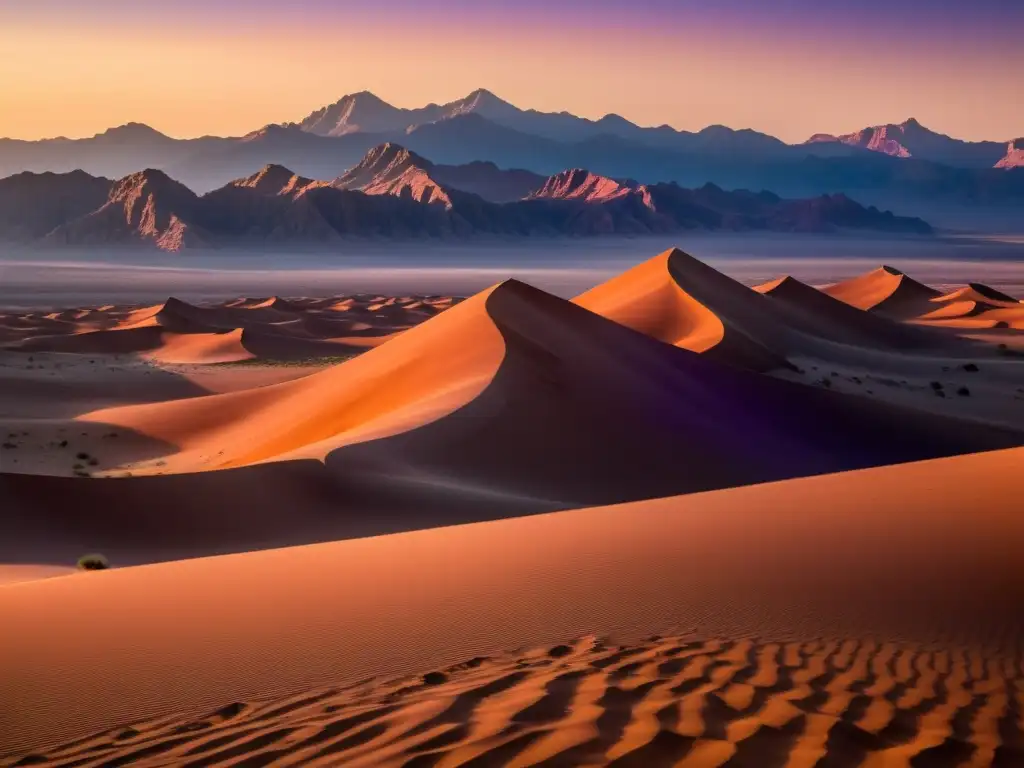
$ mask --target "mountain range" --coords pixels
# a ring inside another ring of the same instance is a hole
[[[309,179],[275,164],[200,196],[159,169],[146,169],[112,181],[76,171],[65,174],[19,174],[0,181],[0,239],[52,247],[90,247],[115,244],[152,246],[166,251],[240,244],[329,243],[348,237],[420,238],[425,237],[640,234],[695,230],[818,232],[854,229],[920,234],[932,232],[927,222],[865,207],[842,194],[790,201],[768,192],[727,191],[710,184],[691,190],[672,183],[642,184],[630,179],[615,180],[581,169],[566,170],[547,178],[516,170],[505,171],[485,162],[456,167],[436,164],[399,145],[388,143],[372,148],[360,162],[331,182]]]
[[[972,142],[956,139],[927,129],[916,119],[912,118],[902,123],[873,126],[845,135],[816,134],[808,140],[807,145],[842,145],[880,153],[899,158],[918,158],[961,168],[1009,168],[1024,165],[1014,142],[1024,143],[1024,138],[1011,141],[988,141]]]
[[[615,114],[594,121],[569,114],[520,109],[483,89],[456,101],[413,109],[396,108],[368,92],[349,95],[296,121],[269,125],[243,136],[175,139],[135,122],[83,139],[58,138],[36,141],[0,139],[0,177],[27,171],[65,173],[77,170],[109,178],[122,178],[142,168],[161,170],[198,193],[208,192],[271,165],[281,165],[308,179],[332,180],[357,164],[373,147],[392,142],[435,161],[437,177],[456,172],[444,167],[490,164],[463,172],[462,188],[473,181],[485,184],[480,193],[495,200],[495,190],[484,180],[487,171],[509,185],[503,201],[517,200],[535,176],[547,177],[568,168],[585,168],[603,177],[636,179],[641,185],[674,182],[693,188],[709,183],[728,189],[768,190],[789,198],[841,193],[866,203],[928,218],[943,227],[962,227],[979,218],[1016,219],[1024,206],[1024,140],[966,142],[931,131],[912,119],[899,124],[875,126],[842,136],[820,134],[793,146],[760,132],[711,126],[697,132],[678,131],[668,126],[641,127]],[[522,168],[518,182],[496,171]]]

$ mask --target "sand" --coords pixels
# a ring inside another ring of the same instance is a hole
[[[0,564],[0,586],[27,581],[31,581],[76,573],[78,569],[67,566]]]
[[[256,358],[273,361],[301,360],[309,357],[354,354],[415,325],[457,302],[455,298],[440,296],[389,297],[364,295],[320,298],[248,298],[198,306],[170,296],[163,304],[144,306],[113,306],[77,308],[53,312],[0,312],[0,348],[31,352],[57,352],[96,355],[135,354],[160,362],[204,364]]]
[[[871,272],[824,288],[825,293],[856,308],[902,320],[927,312],[931,302],[940,296],[940,292],[920,283],[894,267],[883,266]]]
[[[681,494],[1021,445],[1024,431],[1010,427],[969,422],[752,373],[661,342],[526,285],[512,280],[470,299],[356,359],[297,380],[234,393],[107,409],[82,415],[73,422],[102,435],[116,433],[77,470],[114,480],[0,474],[0,500],[9,510],[0,533],[0,558],[77,557],[82,550],[102,552],[121,563],[138,563],[384,533]]]
[[[0,637],[0,663],[13,672],[0,680],[0,698],[18,705],[6,713],[2,754],[54,749],[65,760],[86,754],[95,765],[147,755],[161,765],[232,756],[282,764],[365,762],[399,765],[425,752],[444,765],[516,755],[521,765],[572,750],[593,765],[628,756],[637,766],[687,754],[701,766],[740,756],[776,754],[808,766],[820,758],[856,763],[859,755],[896,760],[916,755],[971,755],[985,765],[999,745],[1005,766],[1020,758],[1020,554],[1024,525],[1016,501],[1024,492],[1019,449],[651,501],[351,541],[107,571],[0,588],[0,611],[20,628]],[[449,681],[429,688],[420,675],[444,671]],[[545,652],[559,643],[573,646],[568,655],[554,659]]]
[[[510,280],[464,301],[424,296],[255,297],[202,306],[183,302],[10,313],[0,317],[0,511],[0,613],[15,630],[0,634],[0,744],[0,765],[652,765],[920,766],[1024,764],[1022,633],[1024,516],[1024,333],[1017,299],[980,284],[937,291],[888,266],[821,291],[789,275],[750,289],[674,248],[570,302]],[[86,552],[103,552],[115,567],[107,572],[71,572]]]

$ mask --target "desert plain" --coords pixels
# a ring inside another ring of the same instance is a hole
[[[0,311],[0,612],[8,628],[0,639],[0,764],[57,766],[462,765],[920,766],[1024,765],[1024,302],[982,282],[938,290],[889,265],[822,287],[785,275],[750,287],[673,248],[569,300],[511,279],[464,299],[442,295],[280,297]],[[105,555],[112,569],[80,572],[74,563],[88,552]]]

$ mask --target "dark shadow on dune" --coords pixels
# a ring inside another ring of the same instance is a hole
[[[410,432],[334,450],[325,461],[277,462],[224,471],[171,476],[100,480],[0,475],[0,561],[60,562],[94,549],[123,564],[331,540],[672,495],[1023,445],[1019,432],[965,422],[790,383],[723,366],[694,353],[666,345],[514,280],[491,293],[486,309],[506,341],[506,355],[493,380],[479,396],[455,412]]]
[[[114,406],[188,398],[209,395],[209,391],[180,374],[154,366],[142,365],[134,360],[121,361],[110,355],[77,355],[64,357],[53,355],[35,355],[30,363],[28,354],[0,352],[0,418],[24,419],[28,418],[69,419],[92,411]]]

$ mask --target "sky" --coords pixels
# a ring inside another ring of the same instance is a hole
[[[796,143],[817,132],[838,133],[914,117],[927,126],[958,138],[1004,140],[1024,135],[1024,0],[559,0],[19,0],[0,0],[0,136],[29,139],[88,136],[127,122],[143,122],[172,136],[240,135],[272,122],[294,121],[348,93],[367,90],[400,107],[455,100],[482,86],[522,108],[570,112],[595,119],[613,111],[639,124],[697,130],[712,123],[759,130]]]

